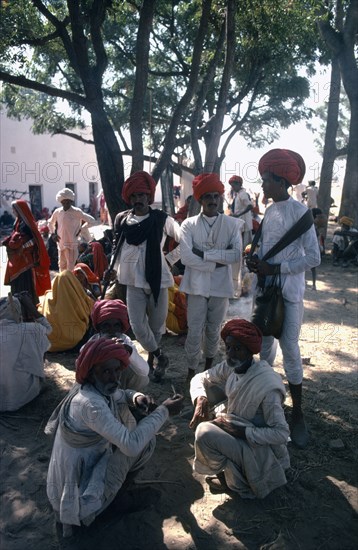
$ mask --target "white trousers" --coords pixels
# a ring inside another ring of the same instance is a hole
[[[163,287],[160,291],[157,304],[155,304],[151,291],[131,286],[127,286],[127,305],[129,318],[131,326],[136,338],[145,350],[149,352],[155,351],[159,346],[162,336],[165,332],[166,328],[166,319],[168,311],[168,289]]]
[[[197,370],[201,357],[201,349],[203,345],[203,353],[205,358],[213,358],[218,351],[220,340],[220,331],[228,306],[229,301],[228,298],[216,297],[211,297],[207,298],[196,295],[187,295],[187,312],[188,332],[185,344],[185,351],[190,369]]]
[[[303,302],[290,302],[284,299],[285,311],[285,317],[281,336],[278,341],[272,336],[267,336],[263,337],[263,341],[260,358],[268,362],[272,366],[275,359],[277,348],[279,342],[283,355],[283,366],[289,383],[296,385],[302,383],[303,377],[303,372],[301,356],[299,346],[299,338],[303,316],[304,309]]]
[[[76,248],[72,248],[58,249],[58,255],[59,271],[61,272],[65,270],[69,270],[72,271],[76,265],[76,261],[78,257],[78,251],[77,246]]]

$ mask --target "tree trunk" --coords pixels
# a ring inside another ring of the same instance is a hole
[[[331,187],[335,158],[336,160],[336,139],[338,127],[340,92],[341,82],[339,65],[337,59],[333,57],[331,68],[330,88],[327,115],[327,120],[323,153],[323,158],[320,176],[320,181],[318,197],[318,206],[326,216],[328,222],[330,207],[331,191]]]
[[[135,81],[132,101],[130,115],[130,130],[132,149],[132,173],[143,169],[144,161],[143,138],[143,115],[147,89],[149,66],[150,34],[151,30],[155,5],[155,0],[144,0],[140,13],[140,17],[136,47],[136,66]]]
[[[358,225],[358,98],[355,100],[350,102],[351,108],[351,114],[349,138],[347,154],[346,170],[344,180],[340,210],[339,215],[341,216],[345,215],[353,218],[355,227]]]
[[[102,185],[110,216],[113,222],[117,213],[126,209],[128,207],[121,198],[121,194],[124,181],[124,169],[123,158],[113,129],[102,107],[91,110],[92,127],[97,159]]]

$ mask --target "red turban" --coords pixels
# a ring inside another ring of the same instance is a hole
[[[229,179],[229,184],[231,184],[236,182],[242,184],[243,184],[243,180],[241,176],[235,175],[233,176]]]
[[[286,149],[273,149],[261,157],[259,164],[259,170],[261,177],[265,171],[283,178],[291,184],[289,185],[295,185],[301,182],[304,178],[306,167],[303,158],[296,152]]]
[[[224,342],[227,336],[231,336],[235,338],[250,350],[254,354],[260,353],[262,342],[262,334],[261,330],[252,323],[246,320],[242,319],[232,319],[225,324],[221,332],[221,336]]]
[[[127,368],[129,361],[129,354],[122,344],[116,342],[112,339],[106,338],[100,338],[96,340],[88,341],[82,348],[76,362],[76,380],[79,384],[83,384],[87,380],[90,370],[97,364],[102,363],[110,359],[118,359]]]
[[[199,200],[202,195],[206,193],[219,192],[217,193],[223,194],[225,189],[217,174],[213,173],[204,173],[195,177],[192,183],[193,189],[193,194],[195,199]]]
[[[78,271],[82,271],[86,277],[89,284],[99,284],[99,279],[86,263],[78,263],[72,271],[72,272],[75,276],[77,270]]]
[[[137,171],[128,178],[125,182],[123,186],[122,193],[122,197],[124,201],[128,204],[130,204],[130,196],[134,193],[145,193],[150,195],[149,204],[153,203],[155,193],[156,183],[152,176],[148,173],[144,171]]]
[[[122,325],[122,329],[125,334],[130,327],[127,310],[127,306],[119,299],[114,300],[104,300],[95,302],[95,303],[92,309],[91,316],[93,327],[97,330],[98,325],[105,321],[107,319],[115,319],[120,321]]]

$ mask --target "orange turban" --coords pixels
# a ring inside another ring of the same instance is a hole
[[[301,182],[304,178],[306,167],[303,158],[296,152],[286,149],[273,149],[261,157],[259,164],[259,171],[261,176],[266,172],[273,174],[276,176],[284,178],[291,185],[295,185]]]
[[[75,273],[79,271],[84,273],[89,284],[99,284],[99,279],[86,263],[78,263],[72,271],[72,272],[75,276],[77,274]]]
[[[224,342],[227,336],[231,336],[235,338],[250,350],[254,354],[260,353],[262,342],[262,333],[260,329],[252,323],[246,320],[242,319],[232,319],[225,324],[221,332],[221,336]]]
[[[147,193],[150,197],[149,202],[153,204],[155,192],[156,183],[152,176],[148,173],[144,171],[137,171],[128,178],[125,182],[123,186],[122,193],[122,197],[124,201],[128,204],[130,204],[130,196],[134,193]]]
[[[243,180],[241,176],[236,175],[232,176],[229,180],[229,184],[235,183],[235,182],[243,184]]]
[[[196,200],[199,200],[202,195],[206,193],[219,192],[217,193],[223,194],[225,189],[217,174],[213,173],[204,173],[195,177],[192,183],[193,189],[193,194]]]
[[[118,359],[127,368],[129,361],[129,354],[122,344],[116,342],[112,339],[106,338],[100,338],[96,340],[88,341],[82,348],[75,364],[76,366],[76,380],[79,384],[83,384],[87,380],[90,370],[97,364],[102,363],[110,359]]]
[[[94,329],[97,330],[98,325],[105,321],[107,319],[115,319],[120,321],[122,325],[122,329],[125,334],[128,331],[130,327],[128,316],[127,307],[124,302],[118,299],[113,300],[104,300],[95,302],[91,314],[91,318]]]

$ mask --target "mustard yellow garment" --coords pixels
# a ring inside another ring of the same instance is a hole
[[[84,336],[89,326],[90,319],[90,315],[94,302],[85,292],[82,286],[76,277],[70,271],[66,270],[57,275],[52,282],[52,290],[46,292],[39,307],[39,311],[43,314],[52,326],[52,332],[48,337],[51,343],[50,352],[63,351],[73,348]]]

